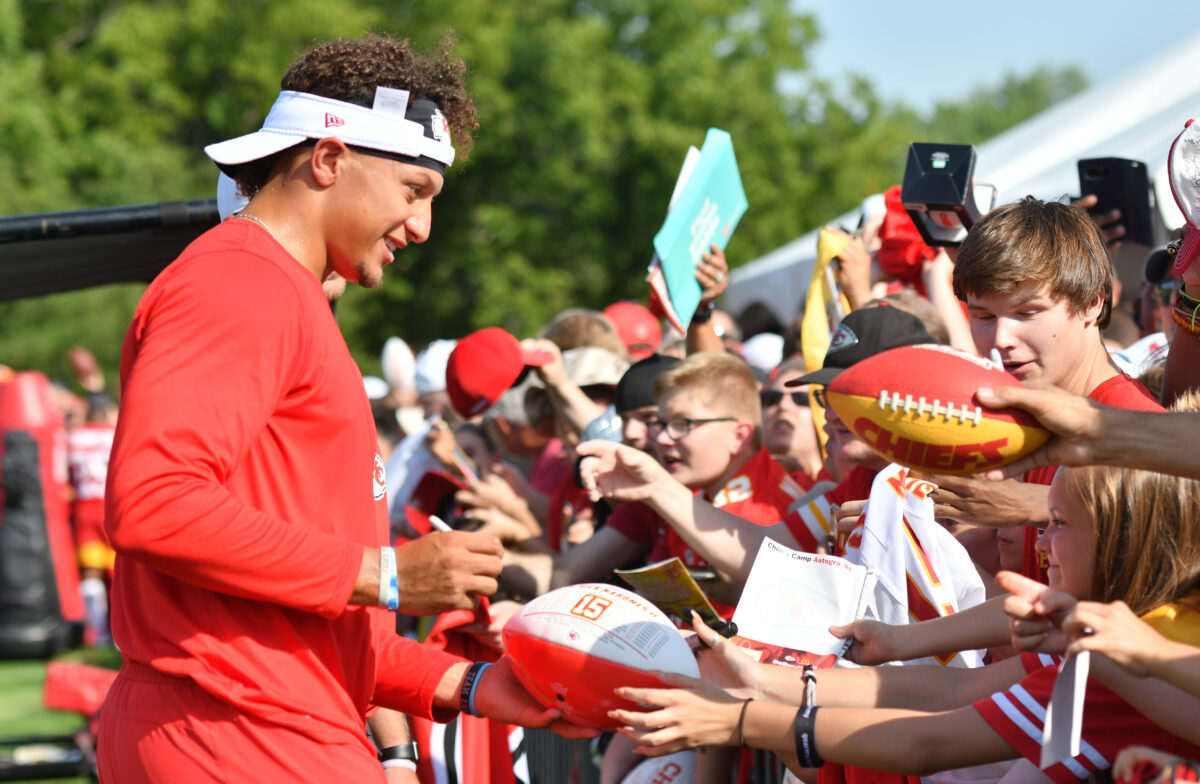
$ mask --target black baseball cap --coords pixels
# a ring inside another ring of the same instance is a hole
[[[618,413],[624,412],[655,405],[654,383],[657,378],[672,367],[680,362],[679,358],[657,354],[652,354],[629,367],[616,386],[614,405]]]
[[[1168,252],[1166,246],[1162,246],[1151,251],[1146,257],[1143,268],[1143,280],[1152,284],[1159,284],[1164,282],[1171,271],[1174,259],[1173,255]]]
[[[919,319],[909,313],[887,305],[853,311],[843,318],[834,331],[821,369],[784,383],[789,387],[811,384],[827,385],[843,371],[856,363],[889,349],[910,345],[936,343]]]

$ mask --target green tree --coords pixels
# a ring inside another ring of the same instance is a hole
[[[351,290],[338,311],[348,343],[365,370],[375,370],[384,338],[396,333],[417,344],[495,323],[526,336],[559,309],[645,296],[644,269],[684,152],[712,125],[731,132],[751,205],[727,251],[733,265],[759,256],[900,179],[907,143],[921,137],[979,141],[1047,105],[1081,83],[1077,73],[1042,70],[977,91],[961,104],[940,105],[930,119],[878,99],[866,78],[854,77],[847,97],[809,74],[805,55],[817,37],[814,20],[787,0],[526,0],[522,3],[293,0],[285,4],[254,0],[25,0],[0,0],[0,97],[9,108],[0,119],[6,142],[0,153],[0,213],[21,213],[210,196],[217,172],[200,151],[204,144],[250,131],[262,122],[287,63],[316,40],[377,30],[410,37],[420,49],[437,46],[452,19],[482,123],[470,162],[455,166],[435,208],[432,239],[399,254],[381,291]],[[63,353],[72,342],[86,342],[111,370],[139,288],[134,285],[0,305],[0,360],[21,367],[64,368]],[[785,88],[798,76],[809,79],[799,92]]]

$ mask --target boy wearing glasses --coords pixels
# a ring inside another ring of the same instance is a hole
[[[600,458],[583,464],[584,479],[596,488],[593,493],[599,497],[601,477],[605,496],[625,500],[639,500],[665,515],[672,527],[670,535],[682,542],[690,542],[734,580],[744,581],[765,535],[789,547],[815,552],[835,533],[832,505],[867,497],[875,474],[889,462],[856,437],[829,406],[825,406],[829,458],[843,466],[841,482],[833,489],[830,482],[821,482],[784,509],[774,520],[752,519],[752,526],[729,515],[745,516],[737,509],[697,495],[689,505],[678,472],[666,477],[660,467],[614,445],[592,442],[582,445],[578,452]],[[835,331],[821,370],[783,382],[788,390],[810,384],[819,404],[823,405],[823,387],[851,365],[886,350],[900,346],[935,342],[917,318],[890,305],[862,309],[848,314]]]
[[[754,376],[743,360],[722,353],[695,353],[667,370],[654,382],[659,415],[648,423],[649,448],[667,473],[694,494],[717,507],[761,525],[774,525],[802,493],[802,489],[761,445],[761,406]],[[537,594],[563,585],[607,578],[614,569],[621,568],[645,555],[651,562],[677,556],[692,570],[711,568],[662,518],[640,503],[620,505],[606,523],[590,540],[557,558],[543,554],[506,554],[506,576],[524,570],[535,581]],[[716,589],[716,599],[734,600],[741,586],[726,589],[727,581],[719,579],[704,587]],[[716,609],[728,618],[733,607],[718,605]],[[815,551],[816,541],[800,543]]]

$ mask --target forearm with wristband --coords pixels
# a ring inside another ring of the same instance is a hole
[[[493,664],[481,662],[477,662],[470,665],[464,678],[460,694],[460,711],[469,715],[478,717],[481,715],[477,710],[475,699],[478,687],[484,673]]]
[[[419,756],[415,742],[411,742],[381,749],[378,756],[383,768],[403,768],[416,772]]]
[[[818,708],[815,704],[816,668],[812,665],[806,665],[803,669],[804,688],[802,705],[795,717],[793,726],[795,749],[800,765],[807,768],[820,768],[824,763],[817,750],[815,736],[815,719]]]
[[[393,612],[397,612],[399,601],[398,577],[395,548],[391,547],[383,547],[380,551],[380,572],[378,606]]]

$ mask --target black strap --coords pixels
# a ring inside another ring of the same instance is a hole
[[[414,762],[419,761],[418,749],[415,742],[410,741],[410,743],[383,748],[379,752],[379,758],[381,762],[392,760],[410,760]]]
[[[817,752],[815,737],[815,717],[818,710],[818,706],[807,706],[799,709],[794,720],[794,740],[796,753],[801,767],[816,768],[823,766],[824,761]]]

